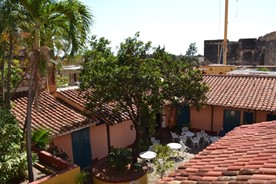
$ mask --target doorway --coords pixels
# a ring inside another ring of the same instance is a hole
[[[74,164],[76,164],[83,168],[90,166],[92,163],[91,149],[90,140],[90,133],[89,128],[85,128],[71,133],[72,139],[73,154]]]
[[[267,121],[269,121],[276,120],[276,114],[267,114]]]
[[[252,112],[243,112],[243,124],[252,124],[254,121],[254,113]]]
[[[241,115],[240,111],[234,110],[226,110],[225,108],[224,113],[223,122],[223,126],[225,131],[228,132],[234,129],[235,127],[240,126],[240,113]]]
[[[179,108],[178,106],[177,113],[177,124],[179,128],[181,128],[185,126],[186,127],[190,127],[190,110],[189,106],[180,106]]]

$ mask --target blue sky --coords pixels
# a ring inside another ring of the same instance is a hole
[[[139,31],[141,40],[146,41],[152,41],[154,46],[160,45],[165,47],[168,52],[175,54],[185,54],[190,43],[196,42],[199,54],[204,54],[204,40],[223,39],[224,27],[224,0],[136,0],[81,0],[84,4],[88,6],[94,16],[94,23],[91,29],[91,34],[100,37],[104,37],[111,41],[111,46],[115,52],[117,46],[125,39],[132,36]],[[240,38],[257,38],[271,32],[276,31],[276,0],[229,0],[228,40],[232,41],[236,41]]]

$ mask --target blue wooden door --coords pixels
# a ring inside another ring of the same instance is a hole
[[[267,114],[267,121],[269,121],[276,120],[276,115],[274,114]]]
[[[252,124],[254,120],[254,113],[252,112],[244,112],[243,115],[243,123],[246,124]]]
[[[89,128],[84,128],[71,134],[72,138],[73,155],[74,163],[78,165],[82,168],[84,168],[91,165],[92,163],[91,152],[90,137]]]
[[[182,107],[178,107],[177,112],[177,124],[179,128],[182,128],[184,126],[189,127],[190,125],[190,110],[189,106],[180,106]]]
[[[234,129],[235,127],[240,126],[240,111],[230,110],[224,110],[223,127],[226,132],[228,132]]]

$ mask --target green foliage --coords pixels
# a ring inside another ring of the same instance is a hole
[[[188,56],[195,56],[196,52],[197,54],[197,49],[195,41],[193,44],[192,42],[189,46],[188,50],[187,50],[185,55]]]
[[[55,156],[62,158],[63,160],[70,161],[69,157],[66,152],[65,152],[61,149],[60,149],[55,145],[53,144],[55,143],[51,142],[47,150],[47,151]]]
[[[57,83],[57,87],[59,87],[57,88],[62,87],[69,84],[69,78],[70,77],[66,76],[57,75],[56,81]]]
[[[12,66],[11,75],[11,80],[9,81],[11,86],[11,89],[15,89],[16,85],[17,86],[21,79],[22,69],[20,68],[16,65],[14,66]],[[7,74],[7,65],[5,65],[4,71],[4,75],[6,78]],[[0,69],[0,75],[2,75],[2,71]],[[1,86],[1,82],[0,80],[0,84]],[[15,60],[14,64],[16,62]],[[5,87],[7,86],[5,85],[4,85]],[[8,81],[3,81],[6,82]],[[7,62],[6,60],[5,62]]]
[[[145,43],[139,39],[139,33],[136,33],[134,37],[130,37],[121,43],[116,56],[115,57],[108,46],[109,42],[105,39],[92,39],[91,47],[92,49],[86,52],[84,57],[85,61],[82,68],[81,75],[81,88],[86,91],[86,96],[88,101],[87,106],[87,110],[94,113],[105,111],[106,105],[113,104],[112,112],[116,114],[125,113],[129,116],[137,133],[133,151],[138,153],[139,142],[152,133],[147,131],[153,128],[155,115],[160,112],[166,103],[171,103],[176,104],[181,103],[189,105],[199,109],[206,99],[205,95],[208,89],[206,85],[202,82],[203,78],[199,70],[193,68],[184,57],[180,58],[166,52],[164,48],[153,48],[150,42]]]
[[[138,171],[143,169],[143,167],[142,162],[136,162],[134,165],[134,171]]]
[[[265,67],[260,67],[262,68],[257,68],[258,71],[271,71],[269,69]]]
[[[9,113],[8,111],[0,110],[0,171],[1,169],[0,175],[0,179],[1,183],[9,183],[9,181],[22,177],[25,175],[26,165],[26,154],[25,152],[21,150],[20,143],[21,145],[22,132],[14,116]]]
[[[188,50],[186,52],[185,56],[180,56],[181,59],[181,57],[185,58],[186,61],[190,63],[190,64],[194,66],[198,66],[199,65],[198,61],[198,57],[196,56],[197,50],[196,43],[191,43],[189,46]]]
[[[87,182],[88,181],[89,173],[84,171],[81,171],[77,176],[75,182],[75,184],[83,184]]]
[[[157,153],[157,157],[156,157],[154,162],[157,172],[163,177],[166,171],[173,168],[173,161],[169,159],[172,154],[172,150],[166,145],[165,146],[161,145],[154,145],[153,147],[153,151]]]
[[[35,142],[35,146],[40,149],[45,149],[46,147],[49,143],[49,132],[50,134],[49,130],[41,128],[37,130],[35,130],[32,132],[32,136],[31,139],[34,144]]]
[[[131,163],[131,152],[132,152],[130,148],[116,148],[112,147],[109,156],[109,160],[112,166],[113,166],[117,169],[121,171],[125,170],[127,166]]]

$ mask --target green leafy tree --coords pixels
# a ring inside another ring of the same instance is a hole
[[[174,58],[163,49],[159,47],[154,49],[149,42],[145,43],[139,39],[139,32],[134,37],[130,37],[121,43],[116,57],[111,53],[108,46],[108,42],[95,42],[96,46],[86,53],[85,60],[81,74],[81,88],[86,91],[88,101],[87,105],[87,109],[93,113],[102,112],[108,106],[113,108],[113,113],[124,113],[128,115],[133,122],[133,126],[136,131],[136,138],[132,148],[133,166],[137,162],[137,158],[140,150],[139,149],[140,141],[147,138],[145,133],[149,123],[155,121],[147,121],[155,118],[156,113],[160,112],[166,103],[181,103],[193,106],[198,109],[205,101],[207,88],[202,81],[202,76],[198,70],[194,69],[186,62]]]
[[[192,65],[195,66],[199,65],[197,56],[196,55],[197,51],[197,47],[195,41],[193,44],[192,42],[189,46],[189,47],[186,52],[185,56],[182,56],[184,59]]]
[[[188,56],[195,56],[198,50],[197,51],[196,43],[194,42],[190,44],[188,50],[187,50],[185,55]]]
[[[13,2],[26,12],[26,18],[30,26],[29,29],[33,39],[32,42],[32,50],[29,54],[30,62],[30,71],[27,111],[25,124],[26,132],[26,141],[28,165],[29,182],[34,180],[32,168],[31,147],[31,115],[33,102],[37,102],[38,97],[42,88],[41,79],[45,73],[47,68],[46,67],[52,54],[49,50],[54,48],[54,41],[59,39],[67,43],[67,50],[71,50],[70,55],[76,54],[78,50],[82,48],[87,35],[92,18],[92,16],[88,10],[83,4],[76,0],[54,1],[56,0],[13,0]],[[52,53],[54,53],[53,49]]]
[[[0,30],[0,47],[1,69],[1,84],[2,108],[6,108],[6,109],[10,110],[10,105],[12,93],[11,91],[13,90],[15,86],[14,82],[15,77],[13,69],[12,71],[12,66],[15,62],[14,56],[17,49],[16,49],[19,44],[20,39],[19,36],[21,32],[20,26],[25,23],[23,18],[24,16],[23,12],[18,9],[18,7],[13,4],[8,0],[4,0],[0,2],[0,23],[1,21]]]
[[[26,152],[21,150],[21,147],[22,131],[18,125],[18,124],[14,116],[9,112],[5,110],[0,110],[0,171],[1,169],[0,175],[0,179],[1,183],[9,183],[14,180],[21,178],[22,179],[25,175],[25,171],[27,168],[26,156]]]

